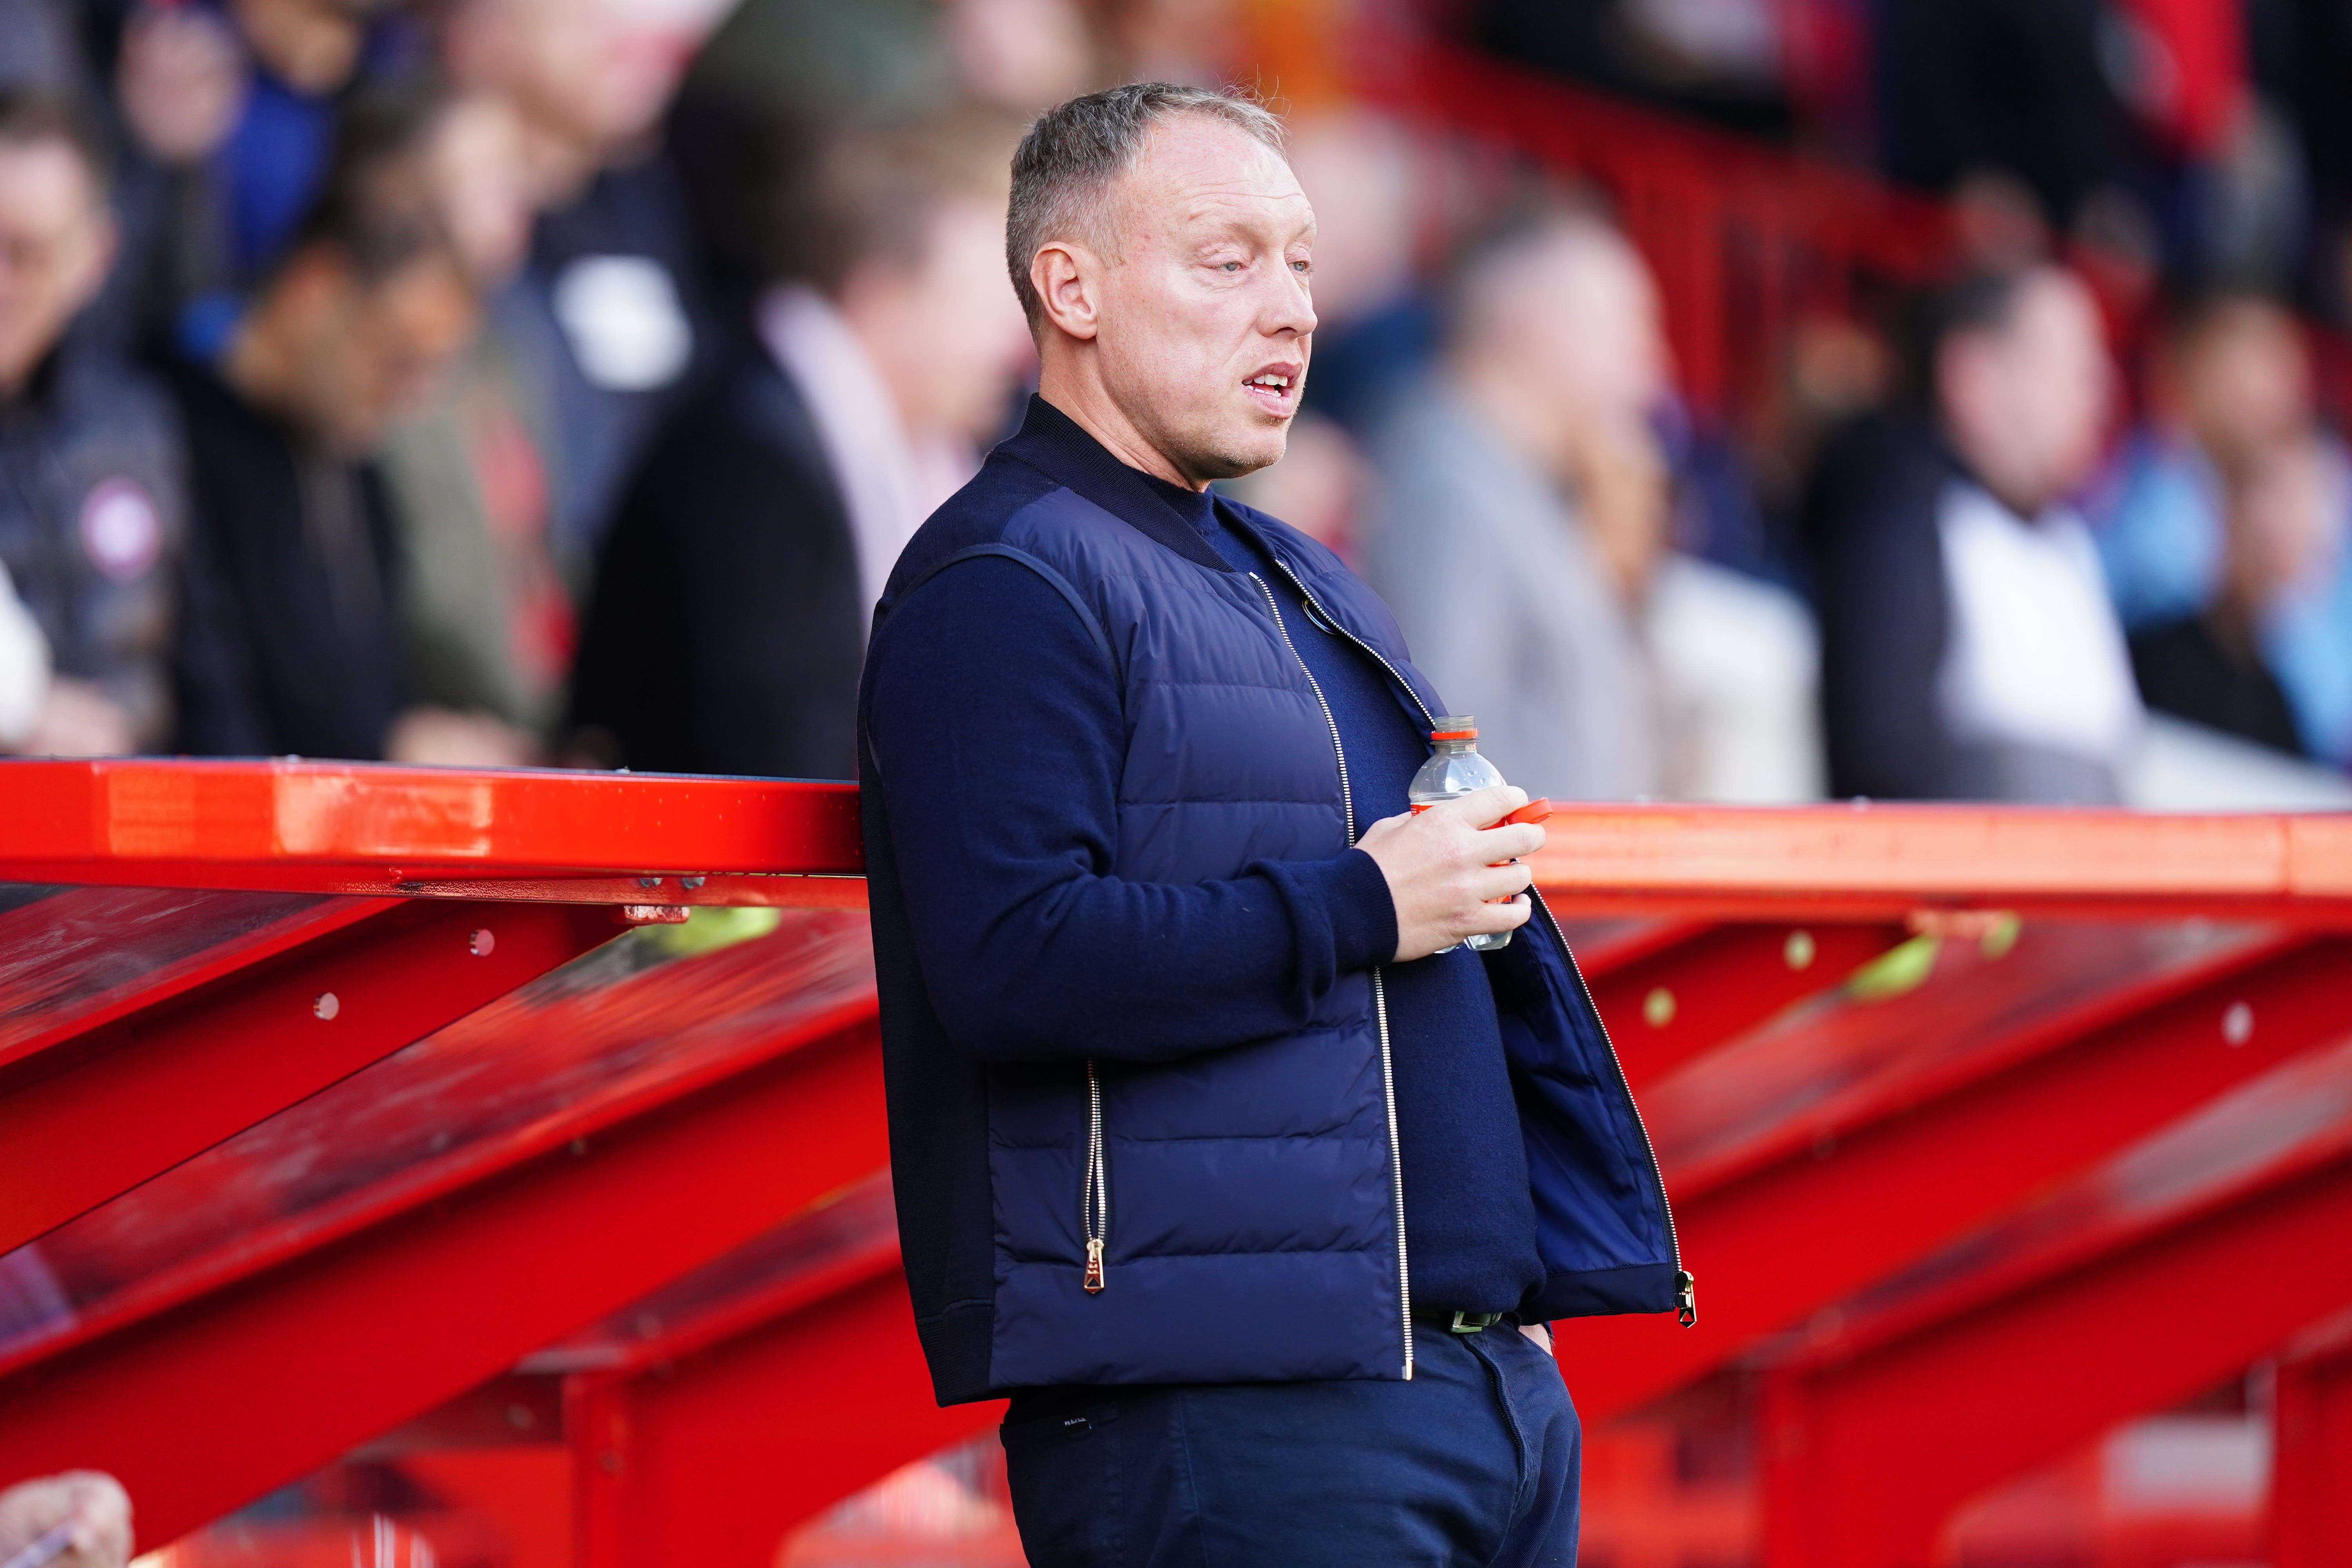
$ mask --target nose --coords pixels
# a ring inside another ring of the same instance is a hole
[[[1268,337],[1288,333],[1303,338],[1313,332],[1318,322],[1306,277],[1285,266],[1276,272],[1271,299],[1265,302],[1260,328]]]

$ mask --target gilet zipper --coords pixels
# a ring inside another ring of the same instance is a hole
[[[1082,1287],[1088,1295],[1102,1292],[1106,1283],[1104,1256],[1108,1229],[1108,1199],[1100,1079],[1096,1062],[1089,1058],[1085,1066],[1088,1101],[1088,1136],[1082,1198],[1082,1230],[1087,1255]]]
[[[1664,1223],[1674,1266],[1678,1322],[1687,1328],[1696,1322],[1695,1278],[1684,1268],[1676,1226],[1654,1148],[1606,1026],[1598,1010],[1573,952],[1538,890],[1530,886],[1529,894],[1567,960],[1585,1006],[1600,1029],[1610,1057],[1615,1086],[1633,1121],[1643,1145],[1650,1180]],[[1380,664],[1421,711],[1426,723],[1433,729],[1435,719],[1414,689],[1381,653],[1341,625],[1319,602],[1285,559],[1268,552],[1299,594],[1311,619],[1333,634],[1343,637]],[[1383,1051],[1385,1063],[1386,1036],[1383,1023]],[[1349,838],[1354,839],[1351,815]],[[1379,974],[1375,970],[1376,999]]]
[[[1410,1381],[1413,1374],[1411,1292],[1393,1071],[1381,966],[1374,966],[1370,972],[1390,1148],[1400,1297],[1400,1324],[1404,1380]],[[1351,787],[1339,725],[1321,688],[1287,632],[1270,586],[1255,572],[1247,576],[1265,599],[1278,636],[1305,678],[1325,718],[1337,759],[1348,845],[1352,847],[1358,837]],[[1303,602],[1312,604],[1301,587]],[[1297,580],[1285,564],[1286,574]]]

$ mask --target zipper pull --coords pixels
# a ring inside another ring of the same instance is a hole
[[[1105,1288],[1103,1256],[1104,1242],[1098,1238],[1090,1238],[1087,1243],[1087,1260],[1082,1289],[1089,1294],[1100,1293]]]
[[[1678,1309],[1677,1315],[1679,1324],[1686,1328],[1695,1326],[1696,1318],[1695,1278],[1687,1271],[1678,1269],[1675,1276],[1675,1292]]]

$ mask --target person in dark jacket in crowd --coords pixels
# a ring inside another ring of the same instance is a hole
[[[1832,440],[1807,488],[1805,526],[1822,625],[1823,710],[1832,795],[2085,803],[2114,802],[2144,719],[2122,630],[2108,597],[2095,543],[2070,499],[2098,460],[2113,378],[2095,305],[2082,280],[2054,265],[1964,279],[1937,300],[1923,337],[1917,374],[1926,410],[1866,417]]]
[[[217,365],[180,365],[173,380],[188,432],[192,469],[192,536],[179,644],[181,749],[199,754],[296,754],[366,760],[403,752],[400,734],[407,697],[394,596],[394,549],[383,485],[372,458],[393,417],[413,403],[464,342],[475,320],[475,295],[446,233],[423,155],[442,102],[427,93],[404,91],[355,103],[344,122],[328,184],[290,253],[256,300]]]
[[[1043,360],[1024,425],[909,542],[877,607],[861,698],[859,766],[899,1231],[916,1322],[941,1403],[1012,1395],[1003,1436],[1023,1547],[1036,1568],[1213,1556],[1292,1565],[1561,1563],[1575,1557],[1580,1433],[1544,1325],[1580,1314],[1693,1310],[1656,1166],[1591,1002],[1524,865],[1543,831],[1505,820],[1527,797],[1506,784],[1408,815],[1407,790],[1443,710],[1379,598],[1324,546],[1208,489],[1280,458],[1307,367],[1313,216],[1283,156],[1280,123],[1255,103],[1202,89],[1146,83],[1076,99],[1044,115],[1016,153],[1005,253]],[[1463,940],[1508,931],[1516,940],[1483,956]]]
[[[772,282],[742,315],[726,368],[675,415],[635,477],[601,554],[574,672],[571,726],[580,759],[660,771],[852,778],[855,696],[868,615],[899,552],[923,519],[978,468],[974,442],[998,429],[1030,345],[998,269],[1009,127],[961,114],[861,131],[821,151],[806,195],[782,206],[768,258]]]
[[[104,162],[93,132],[65,101],[24,89],[0,89],[0,563],[46,637],[53,673],[21,733],[0,727],[0,744],[26,752],[98,754],[157,749],[171,737],[170,650],[173,618],[172,577],[181,542],[184,479],[177,426],[163,396],[79,331],[76,320],[100,291],[114,249]]]
[[[661,121],[682,71],[723,6],[582,4],[577,0],[458,0],[444,12],[441,57],[451,79],[463,92],[498,97],[512,109],[522,134],[524,163],[538,217],[522,274],[491,300],[494,332],[546,414],[549,541],[569,576],[582,582],[638,459],[709,360],[710,301],[685,181],[662,142]]]

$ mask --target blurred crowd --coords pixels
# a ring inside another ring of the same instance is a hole
[[[1305,0],[0,0],[0,747],[16,753],[269,755],[845,777],[869,609],[901,545],[1018,416],[1032,356],[1002,251],[1007,158],[1030,114],[1075,92],[1128,78],[1258,84],[1292,113],[1295,163],[1318,213],[1315,357],[1288,458],[1231,489],[1340,548],[1391,600],[1421,662],[1516,783],[1564,797],[1795,801],[1826,795],[2137,802],[2326,799],[2352,756],[2352,466],[2320,411],[2313,334],[2352,297],[2352,109],[2319,87],[2325,60],[2352,58],[2352,11],[2280,0],[2193,7],[2105,0],[1607,0],[1432,7],[1423,23],[1514,60],[1874,166],[1958,203],[1962,245],[1950,278],[1894,310],[1787,345],[1811,413],[1764,438],[1682,400],[1654,273],[1598,192],[1494,160],[1352,98],[1346,61],[1373,8]],[[2113,335],[2117,279],[2150,328],[2125,353]]]

